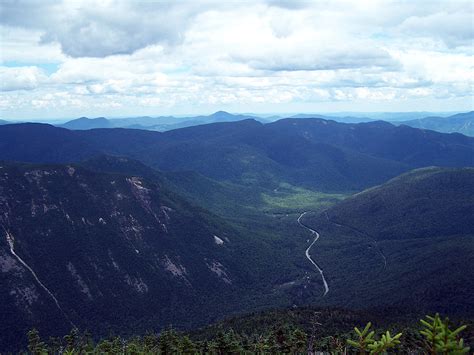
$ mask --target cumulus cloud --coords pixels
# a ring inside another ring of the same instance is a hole
[[[473,46],[474,32],[473,13],[468,11],[462,12],[450,13],[442,12],[426,15],[428,16],[412,16],[403,21],[399,26],[399,30],[412,36],[421,37],[421,36],[439,38],[449,47],[454,47],[468,45]]]
[[[47,80],[46,76],[39,68],[35,67],[24,67],[14,68],[4,67],[0,67],[0,87],[1,91],[27,90],[31,90],[36,88],[43,82]]]
[[[102,57],[118,54],[128,54],[152,44],[163,43],[176,43],[181,39],[194,14],[204,10],[205,6],[190,2],[180,6],[181,2],[147,2],[114,0],[101,2],[86,0],[56,2],[52,1],[37,2],[39,1],[7,1],[1,5],[1,17],[4,24],[11,26],[23,26],[27,28],[40,29],[44,31],[41,39],[43,43],[58,42],[65,54],[74,57]]]
[[[432,104],[431,97],[449,103],[469,105],[468,99],[474,85],[472,61],[472,5],[466,1],[431,1],[373,0],[297,1],[261,0],[252,2],[107,0],[99,2],[88,0],[61,1],[5,0],[0,3],[1,33],[0,73],[3,92],[0,97],[1,108],[13,112],[20,107],[26,113],[29,107],[36,112],[65,112],[66,108],[81,110],[93,109],[100,115],[127,110],[141,112],[147,110],[191,111],[195,108],[228,109],[247,111],[261,107],[297,107],[304,102],[318,107],[333,107],[332,103],[352,105],[387,102],[405,104],[408,99]],[[41,70],[52,63],[53,70]]]
[[[330,70],[370,67],[382,67],[392,70],[398,69],[400,65],[385,50],[378,48],[372,48],[363,46],[351,45],[347,45],[336,48],[319,49],[317,43],[313,43],[309,42],[291,49],[279,47],[274,47],[268,48],[260,53],[253,53],[250,55],[235,55],[233,59],[246,63],[253,68],[274,71],[297,71]],[[290,51],[294,55],[287,55]]]
[[[13,61],[19,63],[55,63],[64,61],[66,57],[62,52],[59,44],[55,43],[41,44],[42,31],[35,29],[8,26],[0,25],[1,42],[0,63],[11,62]]]
[[[239,18],[225,11],[204,13],[198,16],[184,43],[189,53],[194,52],[204,53],[203,58],[208,62],[210,58],[213,64],[211,68],[221,68],[223,62],[231,66],[234,73],[244,72],[246,67],[251,69],[276,71],[319,70],[371,67],[383,67],[389,70],[396,70],[399,63],[376,41],[368,37],[349,34],[344,28],[327,24],[330,14],[301,11],[296,12],[257,6],[251,11],[241,12]],[[190,55],[192,61],[199,61],[199,57]],[[244,64],[242,68],[236,68],[236,64]]]

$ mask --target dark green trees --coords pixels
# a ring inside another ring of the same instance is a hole
[[[442,320],[438,313],[434,316],[427,316],[420,321],[423,327],[418,333],[424,337],[421,348],[411,344],[412,347],[417,347],[416,350],[433,355],[439,354],[448,355],[458,355],[468,353],[470,348],[464,345],[464,340],[458,335],[468,326],[464,325],[458,327],[453,330],[450,327],[448,318]],[[359,350],[359,354],[381,354],[386,353],[388,349],[395,348],[401,344],[402,332],[392,336],[389,331],[382,333],[381,337],[377,339],[375,330],[370,331],[371,323],[369,322],[362,331],[355,327],[354,330],[358,337],[354,340],[347,339],[347,344]]]
[[[459,354],[468,353],[470,348],[465,346],[463,338],[459,338],[459,334],[466,328],[465,324],[453,330],[450,329],[448,317],[442,320],[438,313],[434,316],[428,316],[420,321],[424,327],[420,332],[421,334],[425,336],[425,346],[430,354]]]
[[[370,322],[362,329],[354,328],[355,334],[344,333],[327,336],[316,336],[314,329],[309,335],[302,329],[283,319],[277,324],[266,330],[253,329],[248,333],[221,328],[205,340],[178,331],[172,328],[162,330],[159,334],[149,333],[142,337],[138,336],[128,339],[116,336],[101,340],[94,344],[89,333],[82,333],[75,329],[62,338],[50,338],[48,344],[42,341],[36,328],[28,332],[28,350],[32,355],[41,355],[51,353],[76,354],[121,354],[125,355],[152,354],[166,355],[171,354],[189,355],[194,354],[210,354],[214,355],[235,354],[303,354],[309,351],[336,354],[354,353],[376,355],[391,353],[411,353],[433,355],[460,355],[470,352],[460,335],[467,326],[452,327],[447,318],[443,319],[437,314],[421,320],[422,329],[407,328],[404,332],[393,335],[388,331],[380,332],[373,328]],[[347,339],[352,334],[353,339]]]
[[[39,333],[37,329],[31,329],[33,330],[29,331],[27,335],[28,339],[28,350],[34,355],[44,354],[48,352],[47,347],[45,343],[41,341],[41,339]]]

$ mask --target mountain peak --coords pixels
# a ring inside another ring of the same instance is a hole
[[[210,115],[212,117],[224,117],[235,116],[225,111],[218,111]]]
[[[112,124],[107,118],[103,117],[91,118],[85,117],[81,117],[67,122],[60,126],[62,127],[75,130],[80,130],[98,128],[111,128]]]
[[[101,117],[91,118],[83,116],[82,117],[75,119],[72,120],[67,122],[68,123],[76,121],[108,121],[105,117]]]

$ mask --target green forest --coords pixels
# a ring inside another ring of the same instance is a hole
[[[418,326],[404,327],[399,331],[392,331],[373,327],[370,321],[363,327],[354,327],[351,331],[338,334],[328,335],[323,331],[324,325],[320,321],[320,312],[314,312],[309,330],[284,321],[276,323],[265,329],[259,327],[262,323],[258,316],[251,318],[254,327],[248,327],[246,331],[238,331],[220,324],[212,332],[196,333],[184,333],[169,327],[158,333],[150,332],[143,336],[138,336],[127,339],[119,336],[113,336],[96,340],[90,332],[79,332],[76,328],[63,337],[51,337],[44,341],[36,328],[27,333],[29,353],[35,354],[195,354],[297,354],[321,352],[332,354],[358,353],[371,355],[393,353],[428,354],[469,354],[470,348],[463,337],[467,332],[467,325],[459,325],[437,314],[420,319]]]

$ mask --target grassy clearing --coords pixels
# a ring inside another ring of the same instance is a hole
[[[262,209],[268,212],[288,211],[295,210],[299,211],[304,210],[308,210],[317,211],[322,210],[340,201],[348,196],[348,194],[338,193],[327,193],[309,190],[304,188],[291,185],[287,183],[281,183],[279,187],[270,192],[261,193],[261,197],[264,204]]]

